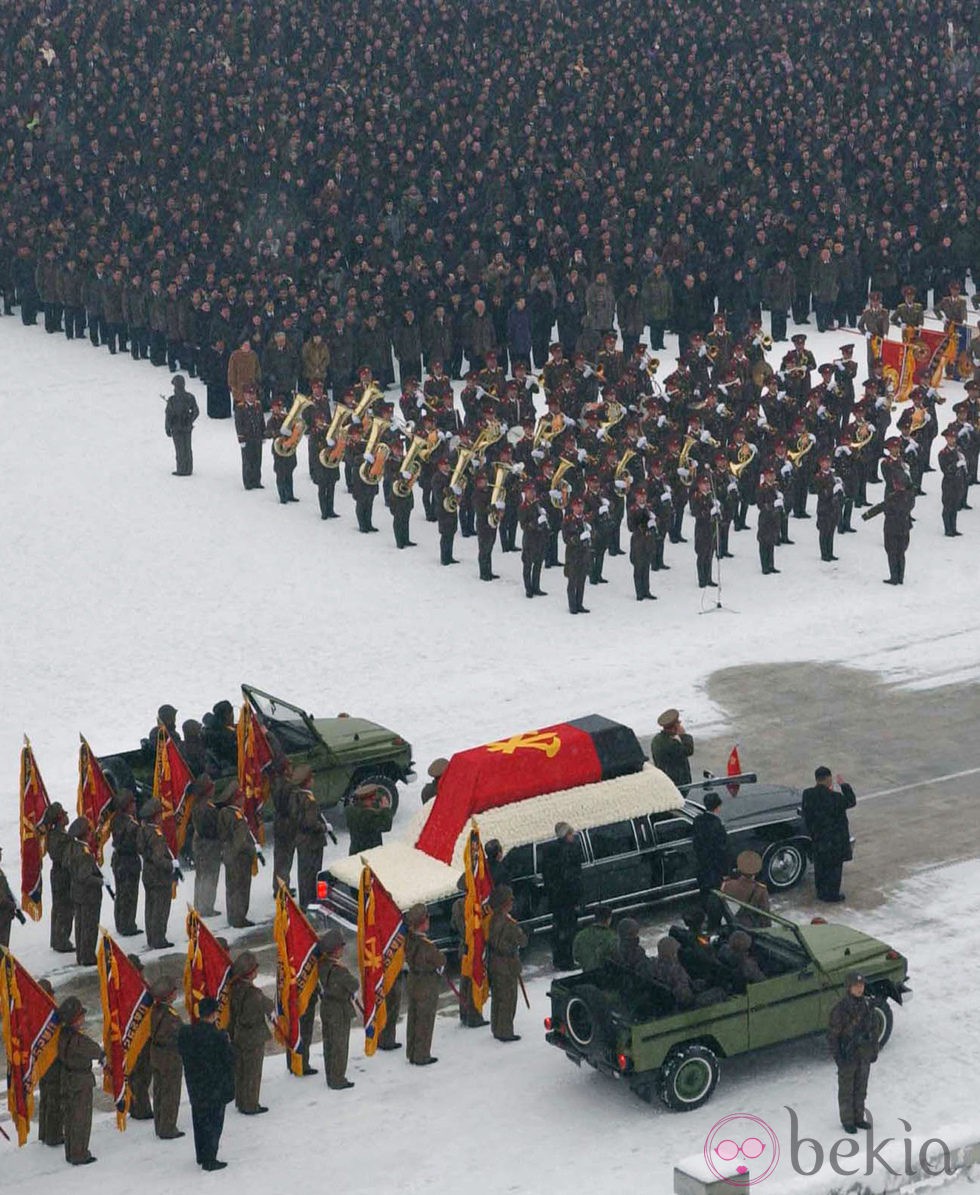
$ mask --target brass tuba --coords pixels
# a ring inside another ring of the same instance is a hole
[[[327,430],[326,439],[335,441],[332,446],[328,445],[319,452],[319,462],[324,468],[338,469],[344,457],[346,447],[347,431],[347,426],[353,415],[352,409],[338,402]]]
[[[564,480],[564,474],[575,467],[575,463],[566,459],[562,458],[552,476],[549,487],[550,491],[560,491],[559,498],[551,497],[551,502],[555,509],[564,510],[567,506],[571,496],[572,487],[570,482]]]
[[[550,445],[553,440],[565,430],[565,418],[563,412],[557,412],[553,415],[545,414],[540,416],[537,421],[533,439],[532,448],[537,449],[543,444]]]
[[[504,427],[497,419],[489,419],[479,432],[472,446],[473,456],[482,457],[488,447],[492,446],[504,436]]]
[[[459,506],[459,499],[452,487],[461,488],[465,483],[465,474],[475,454],[475,444],[474,447],[462,448],[458,452],[457,461],[450,478],[443,500],[443,508],[450,513],[457,513]]]
[[[497,463],[495,473],[494,482],[490,499],[490,509],[488,513],[488,521],[491,527],[497,528],[501,521],[502,515],[500,511],[496,509],[496,504],[501,500],[507,476],[513,471],[513,466],[505,463]]]
[[[302,415],[305,409],[311,405],[313,400],[307,396],[297,393],[277,435],[273,438],[273,452],[280,457],[287,457],[294,456],[305,430],[305,425]]]
[[[628,467],[631,460],[637,456],[637,451],[628,448],[623,454],[618,462],[615,470],[614,481],[621,481],[625,483],[625,489],[617,489],[617,493],[625,500],[629,489],[633,480],[633,476]]]
[[[392,488],[394,493],[401,498],[408,497],[413,487],[419,478],[423,463],[428,460],[439,441],[437,436],[433,442],[428,436],[414,435],[401,466],[400,474],[409,473],[410,477],[399,476],[394,482]]]
[[[391,425],[391,420],[376,416],[372,419],[372,423],[367,443],[365,447],[365,458],[369,455],[374,456],[372,461],[364,459],[359,468],[359,476],[362,482],[367,485],[377,486],[382,480],[386,463],[391,453],[390,446],[381,441],[381,437]]]

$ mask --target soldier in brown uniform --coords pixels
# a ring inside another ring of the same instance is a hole
[[[235,784],[235,789],[220,811],[218,820],[219,832],[222,843],[222,858],[225,868],[226,906],[229,925],[235,928],[249,927],[255,924],[247,919],[253,868],[256,857],[256,846],[243,812],[243,796]]]
[[[178,987],[171,977],[162,976],[151,986],[151,995],[154,1001],[150,1016],[150,1032],[149,1051],[153,1093],[153,1114],[156,1136],[162,1139],[175,1139],[185,1136],[184,1132],[177,1129],[177,1119],[180,1103],[183,1068],[176,1038],[183,1022],[171,1004]]]
[[[869,374],[878,356],[874,347],[876,342],[884,340],[889,335],[890,319],[889,311],[882,306],[882,296],[880,292],[872,291],[869,298],[869,304],[862,312],[858,321],[858,329],[865,334],[868,340],[867,351],[868,366]]]
[[[490,898],[492,914],[488,931],[489,961],[489,973],[491,985],[491,1029],[495,1040],[513,1043],[521,1038],[513,1032],[521,970],[520,950],[527,945],[527,937],[511,915],[514,902],[512,889],[505,883],[494,888]]]
[[[56,1056],[39,1082],[38,1135],[41,1142],[50,1146],[62,1146],[64,1142],[63,1116],[61,1083],[62,1077],[62,1064]],[[49,996],[54,997],[53,985],[46,979],[39,979],[38,984]]]
[[[91,1063],[103,1057],[101,1045],[80,1030],[87,1011],[76,996],[68,996],[58,1008],[58,1017],[61,1024],[57,1056],[62,1069],[61,1082],[65,1156],[71,1165],[84,1165],[96,1161],[89,1150],[93,1104],[94,1079]]]
[[[358,980],[341,962],[344,945],[343,933],[337,928],[333,928],[320,935],[319,986],[325,1074],[328,1087],[335,1090],[351,1089],[354,1085],[346,1076],[349,1049],[350,1027],[354,1012],[353,999],[358,989]]]
[[[407,936],[405,950],[405,958],[409,973],[407,985],[408,1003],[406,1036],[408,1062],[417,1065],[428,1065],[438,1061],[430,1052],[440,986],[440,976],[445,964],[445,956],[426,935],[429,925],[429,919],[425,904],[415,904],[406,913]]]
[[[283,760],[274,765],[270,785],[270,798],[273,808],[273,894],[277,894],[279,881],[290,887],[291,872],[296,848],[296,784],[290,775],[288,762]]]
[[[0,946],[9,948],[10,930],[15,915],[23,925],[26,919],[18,906],[17,901],[1,868],[0,871]],[[0,861],[2,861],[2,847],[0,847]]]
[[[70,940],[74,915],[74,908],[71,896],[70,858],[72,842],[67,833],[68,817],[62,805],[56,801],[48,807],[41,820],[46,832],[45,848],[52,865],[50,875],[51,901],[51,918],[50,943],[51,949],[59,953],[72,953],[75,948]]]
[[[232,968],[232,984],[230,1000],[229,1034],[235,1053],[235,1104],[239,1112],[246,1115],[260,1114],[268,1110],[259,1100],[265,1045],[271,1035],[267,1020],[273,1009],[273,1001],[256,987],[252,981],[257,973],[258,965],[254,955],[246,950],[235,959]]]
[[[461,974],[459,981],[459,1020],[464,1027],[482,1027],[489,1024],[474,1007],[472,996],[472,981],[468,976]],[[462,895],[453,903],[450,918],[452,927],[459,941],[461,961],[466,952],[465,914],[466,898],[466,878],[463,874],[457,882],[457,887]]]
[[[117,933],[120,937],[134,936],[140,932],[136,922],[136,918],[141,870],[140,855],[140,825],[134,814],[134,795],[129,789],[120,789],[113,799],[114,812],[111,821],[111,835],[113,850],[111,863],[115,885],[114,920]]]
[[[71,896],[74,909],[76,959],[79,966],[97,966],[96,949],[104,880],[100,869],[86,842],[91,831],[89,819],[83,816],[76,818],[69,828],[68,835],[73,840],[70,855]]]
[[[838,1069],[838,1095],[840,1119],[845,1131],[854,1134],[858,1128],[871,1129],[871,1124],[864,1110],[870,1067],[878,1058],[878,1035],[876,1017],[872,1002],[865,994],[865,977],[856,971],[847,975],[847,992],[831,1011],[829,1021],[828,1044]]]
[[[149,1041],[147,1042],[139,1054],[128,1076],[128,1082],[131,1098],[129,1115],[132,1120],[150,1120],[154,1118],[150,1097],[150,1091],[152,1076]],[[129,961],[140,974],[144,975],[144,966],[141,959],[135,954],[129,953],[127,957]]]
[[[157,799],[151,798],[141,808],[142,822],[140,840],[140,850],[143,860],[142,879],[145,896],[145,927],[148,947],[152,950],[172,947],[173,943],[167,939],[166,934],[172,900],[174,877],[174,861],[160,825],[162,806]]]
[[[736,865],[738,875],[724,880],[721,887],[722,894],[730,896],[743,903],[751,906],[760,912],[753,912],[748,909],[739,908],[735,916],[736,923],[746,928],[764,928],[770,925],[769,918],[764,915],[770,908],[768,890],[756,878],[762,869],[762,859],[756,851],[744,850],[737,856]]]
[[[221,844],[219,832],[219,805],[215,795],[214,785],[209,776],[201,776],[194,782],[193,789],[195,798],[191,813],[191,823],[193,831],[194,879],[194,906],[201,917],[213,917],[219,911],[214,908],[221,863]]]
[[[324,849],[328,832],[328,824],[321,815],[316,796],[309,786],[313,779],[312,769],[304,765],[295,773],[294,803],[298,881],[297,886],[299,905],[304,908],[316,899],[316,878],[322,867]]]

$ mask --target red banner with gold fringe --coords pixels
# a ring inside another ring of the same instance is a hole
[[[231,956],[210,931],[196,910],[189,907],[186,923],[188,942],[187,956],[184,973],[184,986],[185,1006],[191,1023],[198,1019],[197,1007],[203,998],[209,997],[217,1001],[219,1006],[217,1023],[219,1028],[227,1028],[230,1009]]]
[[[289,1064],[293,1074],[302,1074],[300,1021],[316,991],[318,980],[318,936],[285,885],[280,881],[276,899],[273,931],[278,954],[275,1012],[279,1040],[290,1052]]]
[[[363,1002],[363,1020],[365,1032],[365,1055],[373,1055],[387,1019],[387,996],[402,971],[404,963],[405,927],[402,915],[391,896],[366,864],[361,872],[358,909],[358,960]]]
[[[42,913],[43,871],[42,862],[45,851],[45,834],[41,824],[50,801],[29,741],[25,735],[20,762],[20,832],[21,876],[21,908],[35,921],[40,920]]]
[[[98,950],[98,968],[103,1017],[104,1089],[112,1098],[116,1111],[117,1128],[124,1132],[130,1101],[129,1076],[141,1051],[149,1039],[152,1002],[147,984],[121,947],[103,930]]]
[[[79,779],[77,803],[77,814],[88,818],[92,828],[88,844],[99,864],[103,863],[105,843],[109,837],[113,792],[98,761],[84,737],[80,735],[79,770]]]
[[[17,1133],[18,1145],[23,1146],[29,1138],[36,1086],[56,1057],[60,1029],[54,1000],[7,950],[0,946],[0,1023],[7,1063],[7,1104]]]
[[[489,995],[489,980],[487,968],[487,931],[490,917],[489,898],[493,887],[477,825],[472,822],[464,854],[464,871],[466,886],[464,911],[465,915],[465,952],[461,960],[461,974],[471,980],[472,1003],[475,1010],[480,1013]]]
[[[161,827],[173,857],[177,858],[184,846],[192,804],[189,788],[194,778],[177,745],[163,723],[159,721],[157,729],[156,751],[153,780],[153,796],[160,801],[162,809]]]
[[[267,770],[274,756],[264,730],[247,698],[243,697],[237,728],[238,758],[238,785],[244,796],[243,811],[253,835],[259,844],[264,843],[264,831],[261,818],[261,810],[269,795],[269,779]]]

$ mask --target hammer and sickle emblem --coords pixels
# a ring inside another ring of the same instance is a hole
[[[366,969],[374,969],[380,967],[382,960],[381,956],[377,948],[377,940],[374,936],[365,940],[364,952]]]
[[[549,759],[554,757],[559,751],[561,747],[561,740],[556,732],[532,732],[515,736],[508,739],[495,742],[488,745],[488,751],[508,755],[513,755],[520,749],[533,749],[543,751]]]

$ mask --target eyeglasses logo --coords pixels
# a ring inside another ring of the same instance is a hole
[[[748,1188],[750,1181],[753,1187],[772,1174],[778,1163],[780,1153],[779,1142],[775,1132],[766,1122],[750,1114],[735,1113],[722,1119],[713,1126],[706,1137],[704,1149],[705,1162],[714,1177],[735,1188]]]

